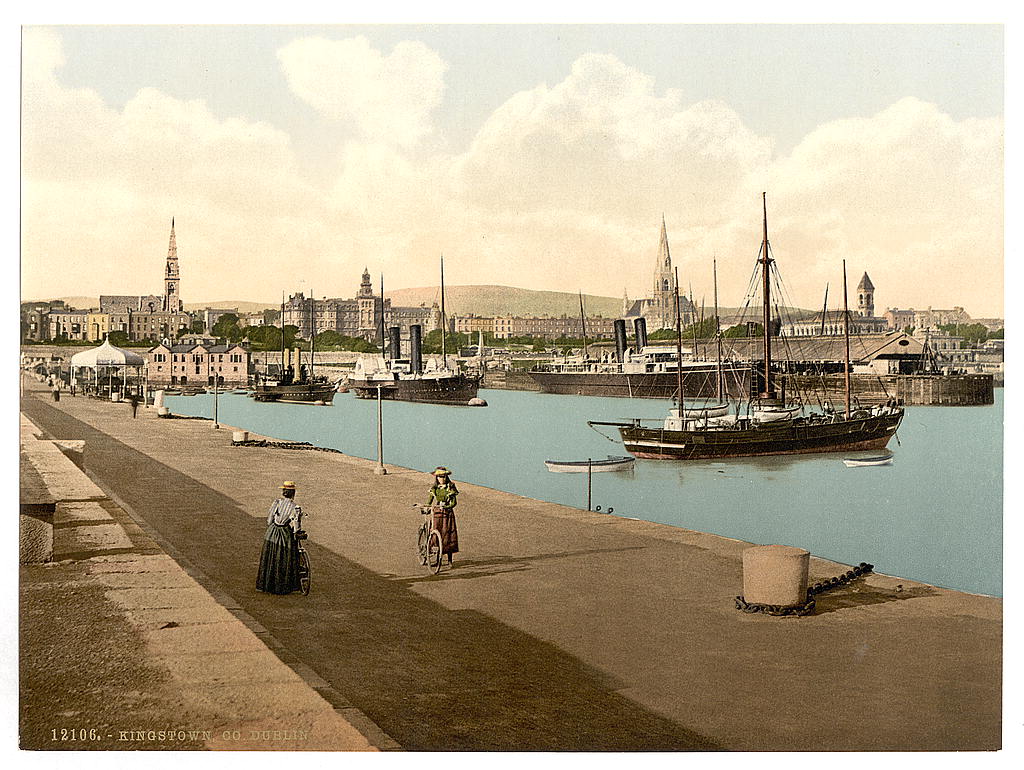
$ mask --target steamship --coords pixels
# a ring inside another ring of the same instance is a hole
[[[357,398],[376,399],[379,393],[381,399],[447,405],[472,406],[485,406],[486,402],[477,395],[481,380],[481,375],[466,373],[447,365],[446,357],[424,359],[422,352],[422,326],[413,324],[410,328],[410,354],[408,358],[401,357],[399,327],[391,327],[387,356],[360,357],[348,379],[348,385]]]
[[[713,362],[696,360],[692,349],[683,347],[680,356],[675,345],[648,345],[645,318],[633,319],[637,343],[635,348],[626,348],[625,321],[620,319],[615,322],[616,350],[615,355],[596,360],[586,357],[537,365],[527,372],[543,392],[556,394],[638,398],[673,398],[678,390],[681,371],[684,396],[694,398],[712,398],[718,395],[718,375],[721,370],[726,394],[739,399],[749,394],[751,375],[750,364],[734,361]]]

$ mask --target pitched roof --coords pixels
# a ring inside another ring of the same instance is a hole
[[[866,271],[857,287],[857,291],[864,290],[874,290],[874,287]]]

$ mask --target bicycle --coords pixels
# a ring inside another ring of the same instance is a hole
[[[296,529],[294,535],[296,541],[298,553],[298,572],[299,576],[300,590],[303,595],[308,595],[311,587],[311,567],[309,557],[307,552],[303,545],[303,541],[308,540],[308,534],[302,529],[301,522],[303,513],[301,507],[296,506],[297,517],[296,520]]]
[[[413,504],[413,507],[418,507],[423,515],[428,517],[423,522],[418,531],[417,544],[417,550],[421,565],[426,565],[435,575],[440,572],[443,558],[442,545],[440,531],[434,526],[434,506],[421,506]]]

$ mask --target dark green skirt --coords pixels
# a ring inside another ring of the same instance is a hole
[[[256,584],[257,590],[277,594],[287,594],[299,589],[298,560],[298,546],[290,526],[284,525],[270,524],[267,529],[262,549],[258,574]]]

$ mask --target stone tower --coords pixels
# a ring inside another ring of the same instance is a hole
[[[874,287],[867,273],[865,272],[857,287],[858,297],[858,311],[860,316],[865,317],[874,317],[874,301],[873,299]]]
[[[672,263],[667,236],[666,224],[663,216],[658,252],[654,274],[654,284],[651,298],[650,313],[652,317],[648,319],[653,329],[666,328],[673,328],[675,324],[675,289]]]
[[[169,312],[180,312],[183,306],[180,298],[179,289],[180,278],[174,226],[174,218],[172,217],[169,245],[165,271],[165,282],[164,311]]]
[[[358,324],[360,335],[369,340],[378,339],[380,323],[380,310],[378,304],[378,298],[374,295],[372,283],[368,269],[364,268],[360,287],[356,296],[359,318]]]

